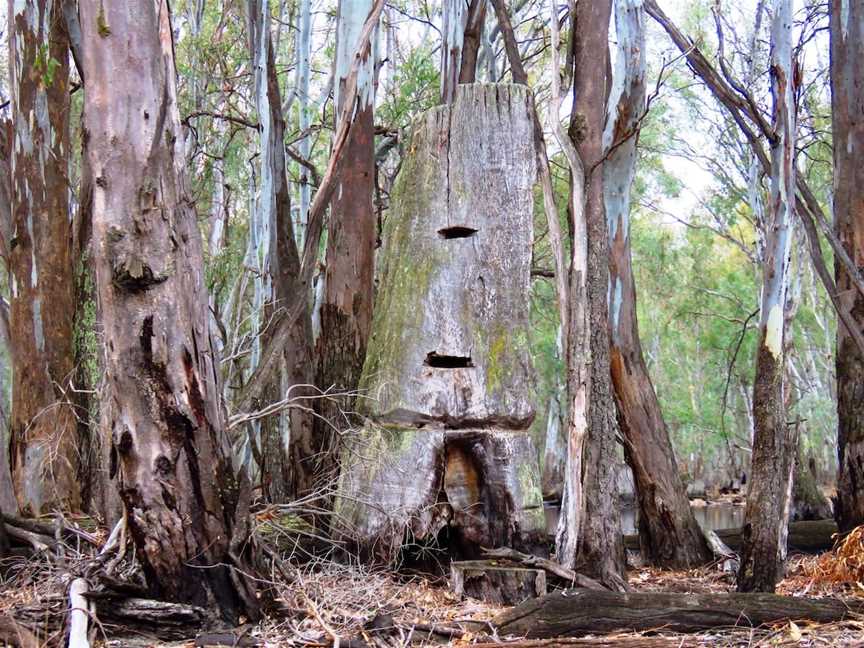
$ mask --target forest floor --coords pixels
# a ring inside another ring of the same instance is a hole
[[[354,648],[394,648],[398,646],[504,646],[518,638],[497,636],[490,621],[506,608],[469,598],[461,599],[450,590],[447,578],[408,570],[394,571],[319,558],[290,562],[291,582],[274,572],[270,581],[286,614],[244,627],[226,643],[198,638],[192,628],[186,641],[162,642],[140,628],[134,635],[126,628],[96,622],[96,646],[155,646],[177,648],[223,645],[252,646],[294,646]],[[636,648],[698,646],[864,646],[864,619],[832,624],[811,624],[805,620],[752,629],[744,618],[739,626],[697,634],[674,634],[659,628],[649,633],[631,633],[518,643],[519,648],[558,646],[617,646]],[[41,645],[66,645],[65,621],[68,611],[69,573],[76,573],[75,561],[93,560],[85,551],[76,557],[70,552],[60,561],[42,556],[14,559],[6,564],[0,584],[0,620],[13,618],[39,636]],[[851,557],[829,552],[821,556],[792,555],[787,564],[787,575],[778,588],[778,594],[799,597],[834,597],[859,603],[864,599],[862,575],[850,577],[849,564],[864,565],[864,555]],[[629,570],[630,589],[637,592],[716,593],[734,591],[734,575],[719,562],[693,571],[673,571],[644,567]],[[45,612],[41,622],[35,611]]]

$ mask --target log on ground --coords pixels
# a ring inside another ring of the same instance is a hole
[[[654,630],[689,633],[724,627],[754,627],[769,623],[792,621],[809,621],[823,623],[842,621],[864,611],[864,602],[850,603],[833,599],[809,599],[757,593],[684,594],[670,593],[624,593],[579,589],[571,589],[530,600],[499,615],[493,622],[500,635],[515,635],[531,638],[546,638],[576,636],[588,633],[607,633],[621,631],[640,632]]]
[[[787,546],[789,550],[795,550],[805,552],[815,552],[827,550],[833,547],[838,529],[834,520],[817,520],[813,521],[790,522],[787,539]],[[737,551],[741,546],[742,528],[736,528],[715,530],[718,537],[730,548]],[[627,549],[638,551],[640,548],[638,535],[624,535],[624,544]]]

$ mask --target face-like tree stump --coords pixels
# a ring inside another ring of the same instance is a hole
[[[529,350],[529,301],[535,161],[530,94],[523,86],[460,85],[452,104],[432,109],[419,119],[398,181],[386,225],[380,282],[371,338],[361,382],[360,410],[368,418],[365,426],[346,446],[336,510],[340,532],[381,557],[391,559],[406,542],[433,543],[446,526],[451,550],[465,557],[479,556],[479,546],[506,546],[542,552],[545,530],[537,453],[527,431],[534,417],[533,396],[534,375]]]

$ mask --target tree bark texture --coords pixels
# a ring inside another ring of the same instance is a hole
[[[738,591],[772,591],[782,577],[786,551],[786,538],[791,496],[792,477],[797,449],[797,426],[787,424],[783,393],[785,366],[786,307],[792,234],[792,219],[795,207],[795,141],[796,119],[792,45],[792,0],[774,0],[771,34],[771,86],[774,103],[773,124],[775,135],[771,150],[771,184],[769,204],[766,214],[769,219],[763,263],[763,282],[760,309],[760,323],[753,396],[754,436],[750,480],[745,513],[744,542],[738,579]]]
[[[487,0],[471,0],[468,10],[466,19],[458,82],[461,84],[474,83],[476,78],[478,54],[483,36],[483,30],[487,7]]]
[[[9,3],[10,51],[14,137],[12,153],[12,232],[9,241],[9,263],[11,290],[10,340],[13,374],[10,453],[12,477],[20,510],[36,514],[53,509],[80,509],[81,502],[78,469],[77,424],[69,393],[74,364],[73,341],[75,256],[72,248],[73,234],[69,203],[68,167],[69,155],[69,41],[59,0],[31,0]]]
[[[539,483],[539,461],[527,429],[535,416],[531,403],[533,372],[528,345],[532,191],[536,173],[530,91],[520,85],[460,85],[452,103],[428,111],[418,122],[394,192],[393,209],[387,221],[378,299],[361,386],[365,395],[357,406],[370,420],[345,451],[336,508],[343,534],[391,559],[406,539],[429,543],[446,527],[456,554],[476,558],[480,546],[517,546],[544,552],[545,525]]]
[[[440,64],[441,101],[445,104],[451,103],[455,96],[456,89],[459,84],[460,73],[462,66],[462,61],[465,31],[468,17],[468,6],[464,0],[444,0],[442,12],[442,44]]]
[[[660,629],[671,632],[696,632],[723,627],[756,627],[764,624],[793,621],[829,623],[851,618],[861,611],[862,606],[839,600],[790,597],[759,593],[732,593],[686,594],[650,592],[626,593],[579,589],[558,592],[530,600],[503,613],[493,621],[499,635],[517,635],[533,638],[563,637],[597,633],[650,631]]]
[[[323,298],[319,311],[321,332],[317,342],[317,384],[319,388],[345,394],[356,390],[362,370],[372,321],[374,262],[377,233],[377,220],[373,202],[375,167],[373,102],[374,98],[372,54],[370,50],[362,59],[357,88],[357,101],[352,116],[353,121],[340,164],[337,186],[331,206],[326,253]],[[340,0],[337,33],[337,115],[344,110],[344,87],[359,44],[362,28],[372,8],[372,0]],[[315,436],[322,445],[320,450],[321,470],[326,475],[332,473],[337,452],[335,429],[340,430],[352,424],[341,414],[352,410],[355,399],[349,395],[328,400],[320,400]]]
[[[590,333],[590,390],[588,396],[588,431],[585,442],[582,469],[584,506],[577,557],[578,568],[613,588],[623,588],[625,566],[618,508],[615,465],[617,461],[615,406],[610,374],[610,343],[608,309],[609,263],[609,240],[603,198],[602,141],[607,93],[608,34],[612,0],[602,0],[589,3],[578,3],[576,8],[573,43],[574,73],[574,102],[569,134],[576,145],[585,170],[585,216],[587,228],[587,276],[588,329]]]
[[[646,109],[645,68],[646,50],[644,8],[641,0],[614,0],[618,53],[604,142],[608,154],[603,166],[603,190],[610,242],[610,290],[611,372],[618,411],[618,422],[625,439],[625,457],[633,471],[640,510],[639,527],[643,556],[652,563],[675,568],[686,568],[710,561],[712,555],[692,512],[678,468],[666,425],[644,358],[639,337],[636,307],[636,292],[632,267],[630,240],[630,192],[635,173],[638,130]]]
[[[105,373],[103,399],[110,404],[111,459],[138,557],[153,596],[201,606],[235,624],[241,615],[255,619],[259,607],[254,584],[244,574],[255,573],[248,533],[249,484],[243,472],[235,477],[219,394],[217,360],[209,334],[201,233],[185,188],[184,159],[176,94],[171,21],[167,1],[140,0],[121,3],[85,0],[79,6],[84,37],[83,60],[86,75],[85,120],[88,159],[94,179],[93,202],[94,265],[104,331]]]
[[[838,237],[859,271],[864,271],[864,197],[859,189],[864,179],[864,71],[860,63],[864,54],[864,5],[851,0],[834,0],[831,4],[830,20],[833,145],[834,157],[834,225]],[[839,464],[835,516],[841,529],[848,530],[864,523],[864,356],[846,326],[838,326],[836,354]],[[837,261],[835,265],[835,277],[842,310],[846,311],[858,331],[864,330],[864,296],[855,286],[851,276],[843,264]]]
[[[269,25],[268,3],[255,0],[249,3],[250,48],[255,68],[256,101],[261,129],[260,195],[257,202],[258,218],[267,222],[269,248],[266,257],[270,293],[264,308],[263,346],[269,345],[273,327],[266,327],[277,311],[286,311],[299,304],[302,311],[293,324],[289,343],[283,347],[284,370],[281,379],[276,378],[265,393],[265,401],[276,402],[287,392],[296,397],[308,396],[308,386],[311,382],[311,323],[308,312],[306,289],[300,282],[300,260],[291,222],[290,190],[287,182],[284,143],[285,124]],[[312,414],[306,408],[291,408],[287,420],[287,429],[283,429],[276,415],[261,422],[261,480],[263,493],[270,502],[287,502],[301,494],[309,493],[313,486]]]
[[[0,254],[3,260],[4,268],[8,270],[8,242],[10,238],[12,205],[11,198],[12,189],[11,168],[12,125],[10,120],[0,119]],[[12,482],[9,460],[9,414],[5,405],[5,385],[0,380],[0,395],[3,399],[3,405],[0,409],[0,512],[15,513],[18,507]],[[0,341],[8,354],[10,350],[9,314],[7,305],[0,305]]]

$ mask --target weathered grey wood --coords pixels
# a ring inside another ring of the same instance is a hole
[[[545,525],[539,483],[539,461],[527,429],[534,417],[532,394],[534,377],[529,350],[529,295],[535,171],[531,95],[525,86],[460,84],[451,105],[434,108],[419,119],[396,186],[386,225],[378,295],[361,387],[365,395],[357,406],[370,419],[345,450],[336,508],[338,532],[388,559],[406,542],[431,543],[445,526],[451,526],[450,538],[461,557],[478,557],[480,546],[509,546],[533,553],[545,551]]]
[[[546,574],[543,570],[503,565],[490,561],[453,561],[451,565],[451,587],[457,596],[468,596],[489,602],[510,605],[516,605],[528,599],[546,594],[547,588]]]
[[[508,548],[500,548],[498,549],[483,549],[483,555],[489,559],[501,559],[515,562],[524,566],[533,567],[542,569],[572,586],[590,589],[607,589],[602,584],[595,580],[563,566],[552,560],[533,555],[527,554]]]
[[[140,598],[125,598],[113,595],[93,595],[88,597],[96,604],[96,615],[101,623],[115,623],[127,629],[145,632],[163,639],[186,638],[196,633],[203,625],[210,615],[201,607]]]
[[[830,599],[811,599],[756,593],[691,594],[665,593],[626,593],[573,589],[558,592],[528,601],[499,615],[493,622],[499,635],[517,635],[529,638],[545,638],[620,631],[646,631],[660,628],[674,632],[697,632],[718,627],[753,627],[769,623],[806,620],[821,623],[840,621],[861,612],[864,604]]]
[[[383,421],[403,424],[484,422],[510,428],[528,427],[535,415],[532,392],[534,376],[529,353],[529,298],[535,168],[530,91],[522,86],[475,84],[458,86],[453,105],[434,108],[419,118],[394,194],[392,212],[387,219],[379,293],[361,386],[371,396],[360,403],[362,411]],[[460,368],[435,368],[427,362],[429,354],[467,359],[471,366]],[[449,239],[442,238],[451,226],[477,230],[473,235]]]

